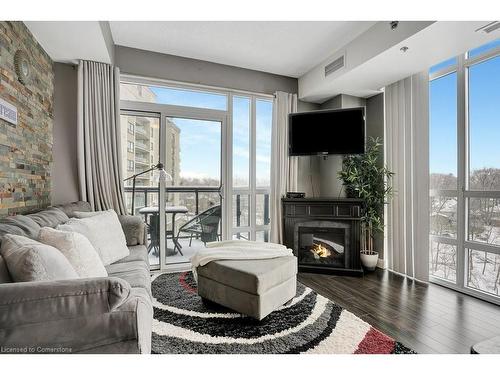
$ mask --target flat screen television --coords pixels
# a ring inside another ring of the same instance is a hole
[[[289,156],[312,155],[345,154],[359,154],[365,152],[365,111],[363,107],[346,109],[313,111],[309,112],[295,113],[289,115]]]

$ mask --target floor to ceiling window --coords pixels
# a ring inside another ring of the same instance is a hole
[[[232,204],[232,230],[233,238],[265,241],[269,241],[270,217],[270,203],[269,199],[270,189],[271,139],[272,115],[272,100],[262,98],[239,96],[234,95],[232,99],[233,107],[233,133],[232,156],[233,161],[232,176],[233,191]]]
[[[430,280],[494,302],[500,302],[500,90],[500,39],[432,67],[430,71],[430,201],[431,208],[430,231]]]
[[[136,178],[136,190],[134,202],[134,213],[143,216],[148,225],[148,247],[151,264],[163,269],[165,265],[173,265],[188,262],[193,253],[208,242],[232,238],[267,241],[269,237],[270,154],[272,117],[272,96],[178,84],[167,84],[157,81],[124,76],[120,87],[121,104],[122,169],[125,178],[147,170],[159,162],[163,163],[166,171],[171,177],[162,189],[158,173],[153,171],[142,174]],[[132,212],[132,180],[125,183],[127,209]]]

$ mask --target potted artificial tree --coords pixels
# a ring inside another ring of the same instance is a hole
[[[345,188],[347,197],[356,198],[361,198],[364,202],[364,208],[362,218],[361,261],[365,269],[373,271],[376,267],[379,253],[374,248],[374,234],[384,232],[383,216],[384,206],[387,202],[387,199],[392,196],[393,191],[390,181],[394,173],[388,170],[385,165],[380,165],[378,160],[380,156],[382,144],[379,139],[369,137],[365,154],[348,155],[344,157],[343,162],[342,169],[338,174]]]

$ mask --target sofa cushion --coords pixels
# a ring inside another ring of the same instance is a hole
[[[39,241],[56,248],[66,257],[77,273],[81,278],[104,277],[108,277],[107,272],[97,252],[88,239],[82,234],[74,232],[60,231],[49,227],[45,227],[40,229]]]
[[[12,233],[10,234],[23,235],[32,239],[37,239],[40,228],[41,228],[34,220],[27,216],[23,215],[12,216],[6,217],[0,220],[0,224],[5,224],[19,228],[23,232],[22,234],[18,233]]]
[[[12,282],[12,280],[7,268],[7,267],[6,263],[4,259],[0,254],[0,284],[3,283],[7,283]]]
[[[49,207],[48,209],[36,213],[25,215],[30,218],[34,221],[41,227],[49,227],[54,228],[58,225],[66,222],[70,219],[64,212],[57,208],[53,207]]]
[[[53,206],[61,210],[70,218],[75,217],[73,212],[80,211],[88,211],[86,212],[92,211],[91,205],[87,202],[81,201],[76,201],[78,202],[74,202],[60,205],[57,205]]]
[[[106,266],[106,269],[110,277],[111,276],[121,278],[129,282],[132,287],[137,288],[142,288],[146,290],[151,295],[151,279],[149,267],[141,260],[123,263],[116,263]]]
[[[138,245],[134,246],[128,246],[128,247],[130,254],[126,257],[114,263],[125,263],[133,261],[143,261],[148,267],[149,265],[149,261],[148,252],[146,246],[142,245]]]
[[[117,215],[123,231],[125,235],[127,246],[133,246],[143,244],[146,234],[146,226],[141,216],[123,215]],[[76,218],[86,218],[95,216],[103,213],[110,212],[116,212],[113,210],[109,210],[105,211],[99,211],[85,212],[75,211],[74,214]]]
[[[204,266],[197,268],[197,273],[204,277],[246,292],[253,294],[262,294],[273,287],[282,283],[297,275],[297,258],[293,256],[286,256],[277,258],[267,259],[245,260],[222,260],[210,262]]]
[[[81,233],[88,238],[98,253],[104,265],[108,265],[122,259],[130,254],[126,244],[126,239],[116,213],[113,210],[105,211],[90,217],[79,219],[72,218],[66,223],[57,227],[57,229],[62,230]]]
[[[0,223],[0,243],[1,245],[1,241],[6,234],[10,234],[19,235],[23,236],[25,233],[22,229],[15,225],[11,224],[4,223]]]
[[[10,275],[14,282],[43,281],[48,281],[70,279],[78,278],[78,275],[69,262],[61,252],[53,247],[28,238],[23,236],[13,235],[8,234],[4,238],[0,248],[0,252],[6,263]]]
[[[126,237],[128,247],[136,245],[143,244],[147,232],[145,224],[142,217],[138,216],[126,215],[119,215],[118,217],[121,224]]]

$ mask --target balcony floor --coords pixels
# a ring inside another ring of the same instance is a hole
[[[167,240],[167,246],[168,248],[166,258],[166,264],[174,264],[187,263],[192,256],[200,249],[205,248],[203,243],[200,239],[193,238],[191,245],[189,247],[189,238],[180,238],[179,241],[182,247],[181,252],[182,250],[183,256],[178,252],[174,254],[173,248],[173,244],[171,239]],[[155,254],[153,250],[149,254],[149,261],[152,266],[159,264],[159,254]]]

